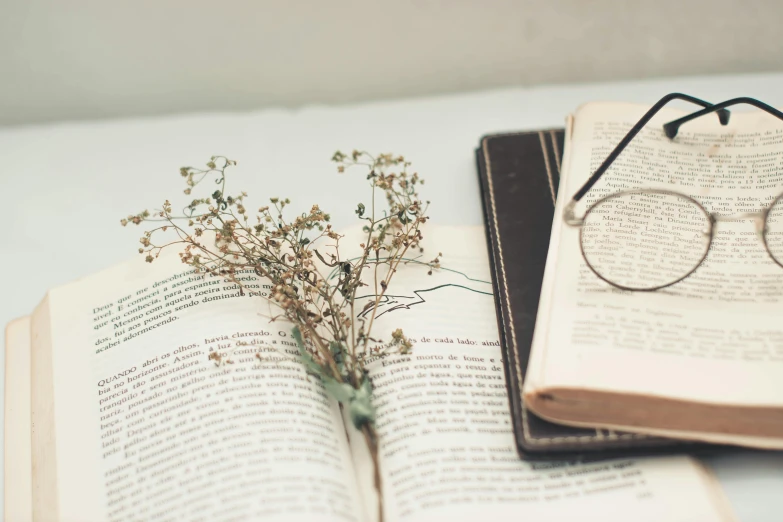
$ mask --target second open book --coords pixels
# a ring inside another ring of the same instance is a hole
[[[569,121],[564,161],[531,357],[524,386],[524,400],[529,408],[546,419],[565,424],[596,427],[763,448],[783,448],[783,269],[768,256],[752,219],[718,223],[712,245],[704,263],[688,278],[668,288],[651,292],[620,291],[603,282],[588,269],[580,252],[579,229],[567,226],[562,216],[566,204],[647,108],[622,103],[595,103],[582,106]],[[663,135],[662,125],[686,113],[664,109],[629,146],[576,208],[576,216],[582,216],[591,201],[627,188],[662,188],[686,193],[712,212],[729,215],[762,210],[783,190],[783,132],[779,121],[764,113],[733,113],[728,127],[721,127],[712,115],[687,123],[673,142]],[[610,220],[630,211],[617,205]]]
[[[270,308],[261,299],[239,296],[231,284],[218,278],[193,276],[173,255],[150,265],[139,259],[51,291],[31,317],[11,324],[7,331],[6,477],[6,509],[10,516],[39,521],[230,520],[340,522],[373,520],[376,504],[365,446],[319,383],[286,355],[298,353],[285,323],[269,321]],[[696,461],[685,456],[592,463],[526,463],[519,460],[514,447],[482,229],[431,228],[424,248],[442,252],[444,268],[429,276],[423,266],[405,265],[390,286],[393,296],[382,304],[378,337],[400,326],[416,342],[413,355],[388,357],[371,364],[379,434],[386,521],[490,520],[731,521],[714,478]],[[234,364],[218,368],[206,358],[210,350],[233,350]],[[267,362],[260,363],[243,341],[266,347]]]

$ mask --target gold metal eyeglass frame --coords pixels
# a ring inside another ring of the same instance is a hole
[[[707,257],[712,243],[716,223],[754,219],[757,233],[761,236],[766,252],[777,265],[783,267],[783,260],[777,259],[770,249],[767,239],[767,221],[770,211],[783,197],[783,192],[779,195],[765,208],[759,211],[726,216],[709,212],[695,199],[679,192],[660,189],[630,189],[610,194],[599,199],[592,204],[581,218],[575,217],[575,208],[577,204],[592,187],[651,118],[667,104],[676,99],[687,101],[702,106],[703,109],[663,125],[664,132],[669,139],[673,139],[682,124],[709,113],[716,112],[722,125],[728,125],[730,114],[726,107],[738,104],[750,104],[783,120],[783,113],[760,101],[748,97],[736,98],[714,105],[699,99],[680,93],[672,93],[659,100],[632,128],[564,208],[563,219],[566,224],[580,229],[579,236],[580,252],[590,270],[603,281],[619,289],[631,291],[654,291],[674,285],[687,278],[699,268]],[[691,270],[674,281],[665,284],[647,288],[634,288],[621,285],[606,278],[591,264],[585,252],[583,237],[585,222],[590,212],[608,200],[632,194],[657,194],[673,196],[684,199],[693,204],[703,213],[709,226],[704,232],[708,239],[704,253]]]

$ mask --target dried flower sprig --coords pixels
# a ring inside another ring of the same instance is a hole
[[[231,195],[226,192],[226,172],[237,163],[222,156],[213,156],[204,168],[184,167],[179,170],[187,185],[186,196],[207,180],[213,180],[217,188],[209,196],[193,199],[179,215],[173,212],[169,200],[156,212],[144,211],[121,220],[123,227],[129,223],[163,222],[143,234],[139,251],[151,263],[167,248],[181,244],[180,260],[198,271],[225,278],[237,285],[243,293],[269,300],[281,311],[280,316],[292,323],[301,360],[309,372],[318,376],[329,394],[345,408],[353,424],[364,436],[374,463],[374,480],[379,499],[379,520],[383,521],[383,507],[372,389],[366,366],[371,357],[410,352],[413,345],[400,328],[394,331],[391,340],[384,342],[371,336],[377,308],[384,298],[395,273],[408,254],[419,250],[429,202],[420,201],[418,189],[424,182],[403,157],[389,154],[372,155],[354,150],[350,155],[337,151],[332,158],[341,173],[353,167],[364,167],[371,192],[369,205],[359,203],[354,212],[364,223],[361,243],[347,256],[340,249],[341,235],[333,231],[329,215],[314,204],[309,211],[289,219],[284,216],[289,199],[273,198],[252,217],[246,206],[246,193]],[[357,290],[369,286],[374,297],[359,309],[356,302]],[[271,289],[268,293],[247,287],[248,276],[265,280]],[[231,361],[217,352],[211,352],[209,358],[219,364]],[[430,271],[439,268],[438,257],[428,263]]]

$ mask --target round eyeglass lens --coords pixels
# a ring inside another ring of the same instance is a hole
[[[772,204],[766,217],[765,228],[765,234],[764,239],[768,251],[774,260],[783,267],[783,195]]]
[[[598,201],[586,214],[580,236],[582,251],[589,266],[599,277],[616,286],[631,290],[652,290],[670,285],[686,277],[698,267],[705,257],[710,246],[712,226],[710,216],[699,204],[687,197],[666,192],[646,191],[631,191],[613,195]]]

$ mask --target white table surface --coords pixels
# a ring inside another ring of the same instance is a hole
[[[459,225],[478,225],[483,223],[473,151],[481,136],[488,133],[562,126],[566,114],[585,101],[620,100],[651,104],[668,92],[679,91],[716,102],[736,96],[751,96],[783,107],[783,74],[671,79],[622,83],[508,89],[468,94],[337,107],[309,107],[298,110],[272,110],[235,114],[203,114],[174,117],[0,128],[0,184],[6,224],[0,243],[1,285],[0,324],[29,313],[48,289],[134,256],[140,229],[119,227],[119,219],[181,193],[180,165],[205,163],[212,154],[223,154],[240,162],[232,177],[233,188],[246,191],[259,206],[269,196],[287,196],[303,210],[316,202],[331,213],[338,228],[350,223],[356,203],[367,198],[362,181],[337,174],[329,159],[336,149],[358,149],[405,154],[427,181],[422,194],[433,201],[431,214],[435,222]],[[783,519],[783,453],[744,453],[709,459],[741,522],[764,522]]]

